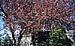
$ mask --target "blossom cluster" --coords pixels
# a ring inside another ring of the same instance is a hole
[[[5,21],[12,23],[24,25],[22,26],[27,28],[25,29],[30,32],[32,32],[32,30],[35,31],[41,31],[45,29],[46,30],[51,30],[51,26],[54,26],[52,25],[57,26],[55,25],[64,26],[62,25],[66,26],[67,23],[70,23],[70,16],[71,18],[73,14],[74,16],[74,7],[75,9],[74,4],[75,6],[74,1],[70,0],[72,1],[68,0],[3,0],[3,4],[6,6],[4,7],[8,15],[8,19]],[[20,23],[22,22],[25,24]],[[72,26],[74,25],[69,24]],[[17,21],[19,22],[14,22]]]

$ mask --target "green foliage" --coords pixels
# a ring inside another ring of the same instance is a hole
[[[9,37],[7,40],[6,38],[3,42],[3,46],[8,46],[8,42],[7,42],[9,39],[9,46],[13,46],[13,43],[11,39]]]
[[[67,37],[66,39],[66,34],[63,27],[60,27],[56,26],[58,27],[53,27],[53,31],[51,32],[50,33],[50,37],[49,44],[52,46],[66,46],[66,41]]]
[[[72,46],[75,46],[75,43],[73,43]]]
[[[75,31],[73,31],[73,37],[75,38]],[[75,42],[71,45],[74,46],[75,46]],[[75,39],[74,39],[74,40],[75,40]]]
[[[73,31],[74,36],[75,35],[75,31]]]
[[[67,38],[66,33],[63,27],[55,26],[57,27],[53,27],[52,29],[53,31],[48,34],[51,36],[47,36],[50,38],[48,39],[44,42],[40,43],[41,46],[67,46],[67,43],[69,39]]]

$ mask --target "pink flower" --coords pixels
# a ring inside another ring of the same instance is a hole
[[[57,2],[59,0],[54,1]]]

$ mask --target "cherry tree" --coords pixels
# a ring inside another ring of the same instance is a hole
[[[3,0],[1,6],[2,9],[6,16],[4,20],[5,20],[6,24],[5,22],[5,26],[8,25],[9,29],[9,30],[12,34],[12,37],[14,41],[14,45],[16,45],[15,42],[16,44],[15,34],[14,33],[17,29],[21,32],[19,34],[17,46],[19,46],[20,42],[22,38],[22,36],[25,32],[33,34],[31,33],[38,33],[38,31],[52,31],[51,27],[59,25],[57,26],[66,26],[68,22],[69,24],[70,21],[69,20],[70,16],[72,16],[74,12],[73,9],[75,8],[72,6],[71,5],[69,2],[71,1],[67,0],[62,1],[60,0],[61,1],[57,0],[40,0],[42,1],[38,0]],[[40,2],[42,3],[39,3]]]

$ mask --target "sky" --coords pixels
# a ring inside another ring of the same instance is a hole
[[[3,19],[4,17],[2,16],[5,16],[3,12],[0,11],[0,35],[4,34],[4,35],[0,37],[1,38],[5,37],[7,35],[3,33],[6,31],[7,34],[11,37],[12,36],[10,31],[6,30],[7,29],[3,27],[4,22]],[[16,32],[15,31],[15,33],[16,33]]]
[[[0,16],[0,34],[1,34],[5,31],[2,31],[4,22],[3,20],[3,16]]]
[[[1,38],[7,36],[2,34],[4,34],[5,31],[7,31],[7,33],[11,33],[5,29],[3,26],[4,22],[3,19],[4,17],[2,16],[5,16],[3,12],[0,11],[0,35],[2,35],[4,36],[1,36]]]

